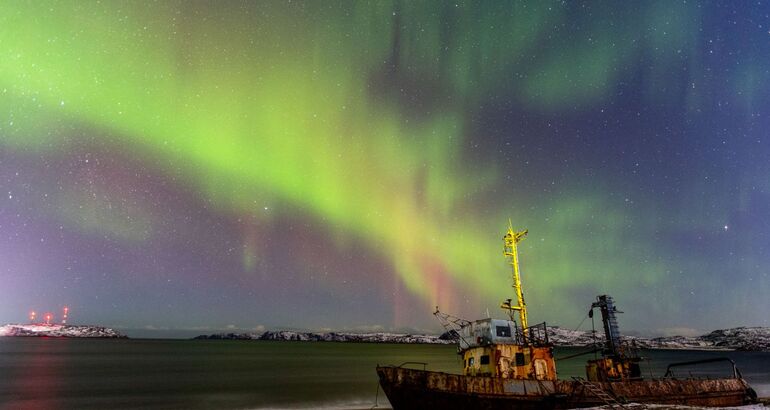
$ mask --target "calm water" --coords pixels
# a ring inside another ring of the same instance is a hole
[[[460,368],[453,346],[226,341],[140,340],[90,340],[38,338],[0,338],[0,409],[127,409],[132,408],[198,409],[317,408],[370,408],[374,403],[377,390],[376,364],[399,364],[409,361],[428,362],[431,370],[455,372]],[[761,396],[770,396],[770,353],[667,351],[649,351],[643,353],[654,361],[645,371],[660,375],[665,370],[665,363],[726,355],[733,359]],[[560,377],[582,375],[584,357],[559,362]],[[557,349],[557,357],[579,351],[574,349]],[[380,391],[379,406],[387,406],[387,402]]]

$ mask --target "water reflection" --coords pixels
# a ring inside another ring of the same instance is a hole
[[[2,343],[0,366],[2,381],[0,385],[0,403],[4,408],[13,409],[45,410],[62,408],[61,399],[66,393],[66,387],[64,381],[66,376],[65,371],[67,366],[66,341],[54,338],[24,338],[26,343],[12,344]]]

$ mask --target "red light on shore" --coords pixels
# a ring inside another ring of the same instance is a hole
[[[69,308],[66,306],[64,306],[63,309],[62,324],[66,324],[68,317]]]
[[[36,318],[36,312],[34,311],[30,311],[29,315],[29,319],[31,323],[35,323],[34,322]]]
[[[45,316],[46,324],[49,325],[50,325],[51,321],[53,317],[54,316],[50,313],[46,313]]]

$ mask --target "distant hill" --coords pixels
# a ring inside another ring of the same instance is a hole
[[[56,337],[79,338],[126,338],[126,336],[110,328],[95,326],[61,325],[56,324],[52,325],[40,324],[9,324],[0,326],[0,337]]]
[[[623,336],[622,339],[640,348],[659,349],[721,350],[770,351],[770,327],[739,327],[730,329],[716,330],[704,335],[693,337],[676,336],[653,338],[648,338],[629,336]],[[590,332],[575,331],[554,327],[549,329],[550,340],[556,345],[569,346],[589,346],[594,343],[594,339]],[[603,334],[599,332],[596,339],[600,344],[604,342]]]
[[[739,327],[730,329],[716,330],[705,335],[694,337],[673,336],[669,337],[651,338],[624,336],[624,340],[640,348],[659,349],[743,350],[750,351],[770,351],[770,327]],[[396,343],[435,344],[453,344],[452,333],[448,332],[439,336],[386,333],[356,333],[334,332],[323,333],[288,331],[270,331],[263,333],[224,333],[198,336],[194,339],[235,340],[309,341],[322,342]],[[604,336],[598,332],[596,338],[589,332],[565,329],[558,327],[549,327],[549,339],[555,346],[570,346],[585,347],[604,342]]]
[[[442,339],[438,336],[432,335],[418,335],[386,333],[366,333],[362,334],[356,333],[333,332],[323,333],[307,332],[285,331],[268,331],[261,334],[249,333],[226,333],[198,336],[194,339],[237,340],[260,340],[283,341],[304,341],[327,342],[348,342],[371,343],[394,343],[417,344],[450,344],[454,343],[452,340]]]

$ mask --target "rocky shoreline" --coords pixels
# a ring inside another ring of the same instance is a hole
[[[126,338],[128,337],[110,328],[98,326],[76,325],[64,325],[54,324],[50,325],[44,324],[9,324],[0,326],[0,337],[50,337],[73,338]]]
[[[649,338],[630,336],[623,336],[622,339],[639,348],[652,349],[718,350],[759,351],[770,351],[770,327],[738,327],[736,328],[716,330],[704,335],[694,337],[676,336]],[[549,329],[549,337],[556,346],[590,346],[594,344],[594,338],[590,332],[575,331],[553,327]],[[604,342],[603,334],[597,333],[596,340],[599,344]]]
[[[739,327],[730,329],[717,330],[701,336],[693,337],[678,336],[651,338],[628,336],[622,338],[638,348],[653,349],[719,350],[762,351],[770,351],[770,327]],[[439,336],[387,333],[303,332],[294,331],[269,331],[262,333],[222,333],[198,336],[193,339],[220,340],[302,341],[315,342],[391,343],[412,344],[454,344],[451,336],[448,332]],[[595,338],[590,332],[570,330],[557,327],[549,327],[549,338],[554,345],[568,347],[588,347],[598,343],[603,343],[603,335],[597,334]]]
[[[650,349],[770,351],[770,327],[738,327],[736,328],[716,330],[704,335],[693,337],[676,336],[652,338],[629,336],[622,337],[628,343],[639,348]],[[382,332],[370,333],[278,331],[268,331],[261,333],[220,333],[196,336],[196,340],[246,340],[324,342],[423,344],[455,344],[452,335],[448,332],[441,335],[405,334]],[[29,324],[7,324],[0,327],[0,337],[51,337],[74,338],[128,338],[112,328],[96,326]],[[591,332],[565,329],[558,327],[549,327],[549,339],[555,346],[572,347],[589,347],[604,341],[603,335],[598,331],[595,339]]]
[[[275,341],[301,341],[324,342],[347,342],[370,343],[390,343],[413,344],[451,344],[455,342],[447,338],[442,339],[441,336],[429,335],[419,335],[388,333],[357,333],[335,332],[320,333],[312,332],[280,331],[268,331],[261,334],[255,333],[223,333],[198,336],[193,339],[224,340],[252,340]]]

